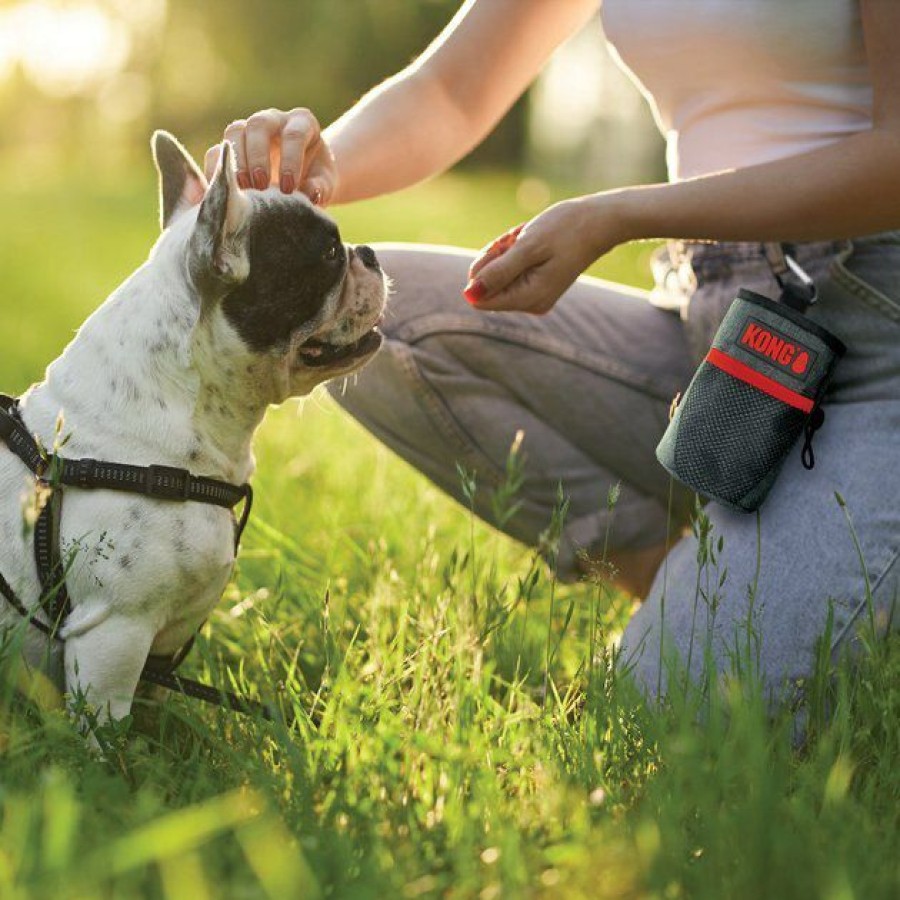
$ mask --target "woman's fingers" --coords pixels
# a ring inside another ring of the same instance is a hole
[[[478,273],[485,265],[504,253],[514,244],[519,234],[524,227],[524,223],[508,231],[493,241],[475,260],[470,267],[469,272],[469,276],[470,280],[474,279]]]
[[[232,122],[226,127],[223,137],[233,145],[235,152],[235,165],[237,172],[237,178],[239,186],[244,189],[251,188],[251,184],[246,165],[246,152],[244,142],[244,132],[247,122],[244,118]],[[215,158],[218,163],[218,151]]]
[[[492,253],[490,248],[486,254],[473,265],[473,276],[464,291],[464,295],[471,304],[488,303],[491,297],[507,289],[519,278],[542,262],[537,246],[525,240],[519,241],[513,238],[506,248]]]
[[[321,139],[321,128],[316,118],[307,108],[296,108],[286,112],[274,108],[257,112],[248,118],[235,120],[225,129],[224,138],[234,144],[238,184],[243,188],[265,189],[272,183],[277,183],[282,191],[289,194],[301,188],[315,203],[324,202],[334,191],[333,159]],[[219,149],[216,145],[207,151],[204,164],[208,177],[212,175],[219,158]]]
[[[223,138],[231,143],[235,151],[235,165],[237,169],[237,178],[239,186],[244,189],[251,187],[250,182],[245,170],[240,168],[241,164],[237,159],[238,152],[244,157],[242,134],[235,123],[231,123],[225,133]],[[222,144],[218,143],[210,147],[206,152],[204,159],[204,171],[207,181],[211,181],[214,175],[221,156]]]
[[[605,195],[572,198],[555,204],[521,227],[496,240],[471,266],[469,283],[462,292],[470,304],[482,311],[519,311],[534,314],[547,313],[590,263],[622,241],[614,217],[606,215]]]
[[[314,162],[299,189],[316,205],[321,206],[327,206],[335,192],[336,178],[330,159]]]
[[[204,159],[204,170],[207,181],[211,180],[215,171],[221,152],[221,144],[216,144],[207,149]]]
[[[272,182],[271,163],[273,145],[279,142],[282,129],[286,120],[286,114],[278,110],[267,110],[255,113],[248,118],[243,130],[244,157],[242,161],[239,149],[237,154],[239,179],[242,174],[247,176],[251,185],[258,190],[264,190]]]
[[[280,158],[279,185],[284,193],[291,193],[306,181],[306,176],[311,170],[320,145],[320,127],[316,118],[308,109],[298,108],[288,112],[280,134],[281,151]]]
[[[549,263],[545,262],[526,269],[500,290],[494,291],[473,305],[482,312],[502,312],[509,311],[524,312],[535,315],[543,315],[553,308],[557,296],[551,288],[552,277],[549,268]]]

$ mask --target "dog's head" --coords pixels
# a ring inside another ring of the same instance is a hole
[[[383,341],[378,329],[387,293],[387,281],[371,248],[344,244],[334,221],[299,193],[287,196],[274,189],[264,191],[242,190],[237,184],[231,144],[224,142],[217,170],[209,183],[179,141],[161,130],[153,135],[153,152],[160,178],[160,214],[164,237],[182,257],[186,274],[200,305],[198,329],[203,335],[203,367],[231,371],[240,364],[260,382],[270,384],[269,402],[307,393],[317,384],[360,368],[374,355]]]

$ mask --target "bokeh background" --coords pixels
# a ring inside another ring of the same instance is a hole
[[[0,113],[6,126],[0,132],[0,154],[5,165],[39,174],[78,164],[111,173],[143,160],[146,136],[154,127],[167,127],[192,145],[212,142],[228,121],[264,106],[310,106],[325,123],[343,111],[363,92],[413,58],[450,19],[459,0],[254,0],[7,0],[0,4]],[[532,168],[557,176],[564,172],[574,181],[637,180],[663,174],[659,139],[637,93],[607,56],[598,22],[562,50],[532,91],[512,110],[495,134],[473,156],[468,166]]]
[[[0,359],[1,389],[17,392],[41,377],[45,364],[62,350],[75,328],[145,256],[157,233],[155,180],[147,139],[155,127],[174,131],[199,159],[229,121],[265,107],[309,106],[327,124],[374,85],[406,64],[448,23],[459,4],[454,0],[101,0],[0,0],[0,267],[4,284],[0,305],[0,329],[6,350]],[[451,173],[399,194],[334,211],[349,241],[412,240],[477,247],[560,198],[596,189],[663,178],[663,145],[640,94],[608,54],[598,18],[559,50],[539,79],[480,148]],[[615,251],[591,272],[636,284],[647,283],[647,244]]]

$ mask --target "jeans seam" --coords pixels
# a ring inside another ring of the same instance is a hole
[[[867,605],[868,600],[864,597],[856,606],[840,633],[832,641],[830,651],[832,655],[836,652],[839,646],[845,639],[851,628]],[[879,576],[871,582],[871,600],[874,605],[876,592],[900,557],[900,549],[896,549],[891,555]]]
[[[843,252],[833,261],[830,274],[836,283],[849,293],[895,322],[900,322],[900,305],[871,285],[851,272],[845,265],[846,261],[851,257],[854,248],[852,243],[849,248]]]
[[[489,338],[500,342],[519,346],[616,381],[656,400],[668,402],[678,390],[684,390],[685,384],[677,384],[674,376],[672,385],[665,386],[657,381],[607,357],[589,353],[564,342],[545,335],[520,332],[514,334],[487,323],[478,328],[464,319],[441,317],[441,323],[433,323],[424,328],[413,328],[408,325],[397,330],[393,336],[410,345],[418,343],[429,338],[444,335],[466,335]]]
[[[444,435],[455,443],[457,451],[462,454],[466,462],[482,475],[487,474],[493,487],[501,483],[502,470],[485,454],[481,452],[469,434],[459,423],[452,414],[440,394],[417,365],[409,345],[403,341],[396,341],[403,350],[398,355],[404,370],[411,379],[419,384],[422,389],[419,394],[423,399],[428,411],[432,418]]]

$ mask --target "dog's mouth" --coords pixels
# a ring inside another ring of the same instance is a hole
[[[305,366],[312,367],[323,367],[337,365],[346,365],[371,354],[380,348],[383,338],[377,327],[374,327],[359,339],[351,343],[339,345],[315,339],[309,340],[298,348],[297,353]]]

